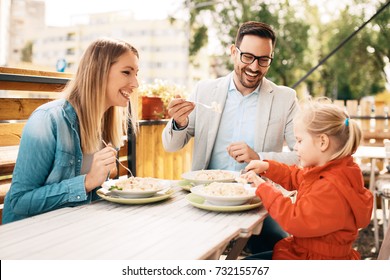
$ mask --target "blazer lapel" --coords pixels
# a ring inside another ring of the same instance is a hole
[[[265,137],[268,127],[268,122],[270,117],[270,113],[272,108],[272,104],[274,96],[274,92],[267,79],[263,78],[262,84],[260,89],[257,107],[256,126],[255,131],[254,147],[256,151],[262,151],[264,147]]]
[[[211,118],[206,118],[209,123],[209,130],[207,139],[207,143],[205,159],[206,166],[208,166],[218,131],[219,126],[222,115],[222,112],[221,114],[214,112],[210,112],[210,114],[213,114]],[[213,91],[210,95],[210,102],[216,102],[220,105],[223,113],[228,92],[228,89],[232,74],[228,74],[225,78],[221,80]]]

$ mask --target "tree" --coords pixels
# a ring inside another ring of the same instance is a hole
[[[267,76],[276,83],[291,86],[295,84],[326,56],[368,19],[372,16],[372,0],[357,0],[334,15],[330,21],[325,23],[320,21],[321,15],[317,5],[310,5],[311,1],[302,0],[300,5],[291,6],[288,0],[232,0],[218,1],[194,0],[185,3],[198,8],[190,9],[191,43],[190,53],[192,57],[208,42],[207,35],[207,30],[211,27],[215,29],[219,41],[225,49],[234,42],[237,30],[242,22],[253,20],[265,22],[273,27],[277,35],[277,42],[275,52],[275,58]],[[389,61],[390,43],[389,26],[390,12],[388,8],[377,17],[342,47],[322,65],[307,77],[297,91],[305,88],[314,96],[325,95],[333,98],[356,99],[383,91],[386,81],[385,66]],[[225,52],[222,56],[225,65],[231,70],[229,55]],[[205,14],[213,19],[212,26],[203,23]],[[383,6],[385,0],[377,0],[376,10]]]
[[[31,41],[27,41],[25,45],[21,51],[21,61],[24,62],[32,62],[32,55],[33,43]]]
[[[378,19],[381,25],[385,25],[384,22],[389,20],[388,9],[386,13],[361,30],[329,59],[320,70],[323,87],[325,88],[325,95],[336,99],[360,99],[361,97],[375,94],[384,90],[386,79],[384,71],[386,56],[388,60],[388,47],[390,43],[386,38],[385,32],[376,27]],[[322,31],[322,36],[326,37],[326,43],[323,44],[322,53],[328,53],[362,25],[369,18],[365,13],[364,4],[360,12],[356,12],[357,8],[355,4],[353,7],[347,6],[340,14],[339,18],[325,25]],[[313,95],[322,95],[324,94],[313,89]]]

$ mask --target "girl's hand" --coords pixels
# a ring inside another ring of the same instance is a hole
[[[111,170],[116,167],[116,158],[117,152],[110,144],[108,146],[99,151],[94,154],[92,164],[89,172],[87,173],[85,181],[85,188],[87,193],[91,191],[97,187],[102,185],[104,181],[106,181],[108,175]]]
[[[245,168],[246,171],[253,171],[257,174],[259,174],[265,172],[269,167],[269,163],[261,160],[252,160]]]
[[[265,180],[264,180],[260,177],[253,171],[250,171],[246,173],[240,176],[240,177],[245,179],[249,184],[250,182],[252,187],[257,187],[261,184],[265,182]]]

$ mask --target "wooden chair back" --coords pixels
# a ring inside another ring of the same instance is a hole
[[[8,97],[1,97],[0,100],[0,225],[1,223],[1,217],[5,195],[9,190],[18,150],[24,125],[31,114],[36,108],[43,104],[55,99],[55,97],[51,98],[32,98],[27,96],[22,98]],[[0,91],[5,91],[9,96],[28,95],[20,93],[24,91],[33,92],[60,92],[66,84],[71,79],[71,74],[43,71],[4,67],[0,67]]]
[[[389,222],[388,227],[385,236],[380,248],[378,256],[378,260],[390,260],[390,224]]]

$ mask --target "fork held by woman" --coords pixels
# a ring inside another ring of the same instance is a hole
[[[118,158],[116,158],[116,160],[123,168],[129,172],[130,176],[130,177],[134,177],[130,169],[126,167],[126,166],[122,164]],[[107,147],[109,147],[109,145],[102,139],[103,144]],[[116,148],[112,147],[112,148],[117,150]],[[108,173],[108,177],[109,179],[109,175]]]

